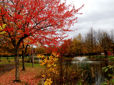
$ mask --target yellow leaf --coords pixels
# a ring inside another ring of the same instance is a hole
[[[42,75],[42,77],[45,77],[47,75]]]

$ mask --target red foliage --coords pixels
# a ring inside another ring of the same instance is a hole
[[[62,54],[69,52],[67,50],[69,46],[70,46],[72,42],[71,39],[67,39],[69,40],[64,40],[63,44],[60,46],[59,52]]]
[[[62,39],[66,36],[62,36],[68,31],[69,31],[70,27],[71,26],[78,21],[77,20],[76,14],[78,14],[78,12],[83,6],[78,9],[74,9],[76,8],[72,5],[68,5],[68,7],[65,2],[63,3],[62,4],[61,0],[2,0],[0,4],[2,6],[0,10],[0,17],[3,23],[3,24],[7,24],[7,26],[5,29],[15,49],[15,56],[16,54],[17,55],[18,51],[20,44],[25,38],[29,38],[33,40],[32,44],[33,43],[37,41],[44,45],[57,45],[59,41],[64,40]],[[15,59],[16,65],[16,69],[18,69],[18,60],[17,56],[16,57]],[[17,80],[19,79],[18,77]]]
[[[43,44],[48,44],[52,43],[57,44],[58,39],[59,37],[59,41],[65,37],[63,35],[66,31],[70,31],[69,28],[72,25],[77,21],[77,17],[75,16],[82,7],[78,8],[80,9],[75,9],[75,7],[71,5],[69,5],[67,6],[65,2],[63,3],[61,3],[61,0],[26,0],[15,0],[9,1],[11,0],[3,0],[5,4],[2,8],[1,6],[0,19],[1,17],[3,21],[6,25],[7,23],[7,28],[4,30],[9,34],[11,39],[18,40],[22,40],[27,37],[29,37],[42,43]],[[4,16],[6,19],[8,20],[4,20]],[[21,32],[17,30],[22,30]],[[7,1],[8,1],[10,2],[8,3]],[[72,6],[72,10],[71,8]],[[61,38],[62,36],[63,38]]]

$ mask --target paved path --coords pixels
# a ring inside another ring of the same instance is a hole
[[[3,68],[0,68],[0,76],[4,74],[4,73],[9,71],[13,69],[14,69],[15,66],[13,65],[7,64],[3,64]]]

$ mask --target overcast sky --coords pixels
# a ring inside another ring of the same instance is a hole
[[[73,26],[70,28],[75,30],[76,29],[78,30],[74,32],[70,32],[69,34],[69,38],[73,38],[74,37],[80,33],[83,35],[84,35],[88,32],[90,28],[92,28],[96,30],[100,29],[106,31],[111,31],[111,29],[114,29],[114,0],[67,0],[67,3],[71,3],[73,2],[75,4],[76,8],[82,7],[81,6],[83,3],[84,5],[84,6],[79,12],[84,14],[82,15],[76,15],[78,18],[78,23],[77,23]]]

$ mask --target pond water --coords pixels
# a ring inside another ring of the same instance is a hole
[[[71,62],[73,64],[75,64],[81,66],[86,64],[89,65],[90,68],[93,68],[94,71],[91,72],[93,72],[92,75],[94,73],[95,76],[94,81],[95,85],[99,85],[106,80],[105,79],[106,77],[109,81],[110,77],[109,78],[108,74],[112,74],[113,73],[110,68],[107,72],[104,72],[104,70],[102,70],[102,68],[109,65],[109,62],[107,61],[91,61],[85,57],[74,57]]]

